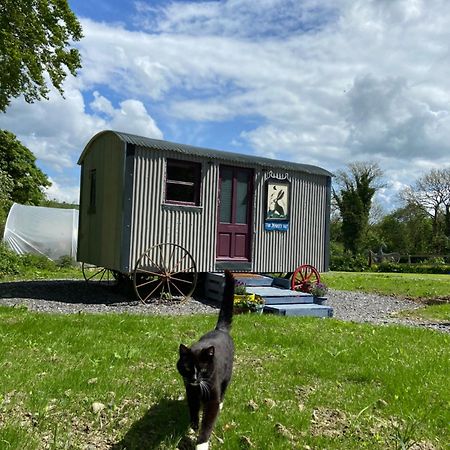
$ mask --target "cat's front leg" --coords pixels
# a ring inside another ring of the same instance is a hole
[[[189,411],[191,428],[195,431],[198,431],[199,427],[199,414],[201,403],[198,393],[193,391],[192,389],[186,389],[186,393]]]
[[[219,400],[210,400],[204,405],[202,421],[200,433],[197,442],[196,450],[208,450],[209,446],[209,440],[219,413]]]

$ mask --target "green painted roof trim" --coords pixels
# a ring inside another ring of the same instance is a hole
[[[193,155],[205,158],[221,160],[253,166],[263,167],[269,169],[280,169],[304,172],[306,173],[331,177],[332,173],[324,169],[317,166],[267,158],[242,154],[238,153],[199,147],[139,136],[131,134],[110,130],[106,130],[97,134],[88,142],[77,163],[81,165],[85,155],[88,152],[91,145],[97,138],[106,133],[112,133],[125,143],[147,148],[168,151],[183,154]]]

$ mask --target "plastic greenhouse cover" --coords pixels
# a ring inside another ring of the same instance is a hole
[[[14,203],[8,215],[4,233],[4,240],[10,248],[19,254],[32,253],[44,255],[53,260],[56,260],[62,256],[69,256],[76,261],[77,238],[78,232],[78,210],[72,209],[53,208],[22,205]]]

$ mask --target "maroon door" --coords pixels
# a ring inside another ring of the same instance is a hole
[[[227,260],[250,261],[251,235],[251,229],[253,182],[253,170],[227,166],[220,166],[219,194],[218,227],[217,246],[217,260]]]

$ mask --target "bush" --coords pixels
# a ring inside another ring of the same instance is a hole
[[[22,266],[25,268],[32,268],[42,270],[56,270],[56,264],[51,260],[45,256],[41,255],[33,254],[26,254],[20,256]]]
[[[54,271],[58,268],[53,261],[42,255],[31,254],[19,255],[7,247],[7,246],[4,242],[0,242],[0,277],[22,274],[33,270]]]
[[[17,275],[20,271],[20,256],[15,253],[8,248],[4,242],[0,242],[0,277],[8,275]]]
[[[369,270],[367,258],[362,255],[358,255],[354,256],[347,253],[348,254],[331,255],[330,264],[330,270],[336,271],[359,272],[363,272]]]
[[[63,255],[65,256],[61,256],[56,262],[56,266],[59,268],[66,268],[75,267],[76,265],[75,261],[68,255]]]

